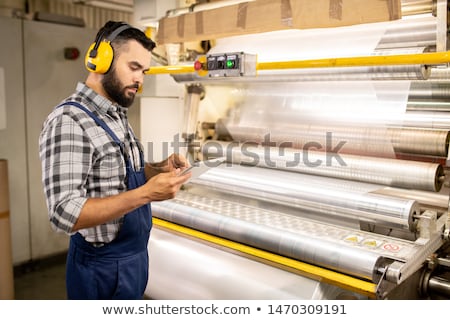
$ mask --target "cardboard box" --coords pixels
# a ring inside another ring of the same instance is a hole
[[[246,34],[266,32],[287,29],[302,29],[336,27],[401,19],[401,0],[256,0],[238,4],[225,6],[221,8],[188,13],[173,17],[160,18],[157,39],[158,44],[175,43],[190,41],[211,40],[224,37]]]

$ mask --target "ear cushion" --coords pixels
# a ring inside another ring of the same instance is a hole
[[[92,43],[87,52],[85,58],[85,65],[88,70],[89,71],[102,74],[106,73],[109,69],[112,63],[114,55],[113,49],[109,41],[102,40],[95,51],[96,42]]]

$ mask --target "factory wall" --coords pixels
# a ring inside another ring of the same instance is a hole
[[[45,117],[58,102],[73,92],[77,81],[83,81],[87,74],[83,65],[85,49],[95,37],[95,30],[84,28],[27,20],[21,20],[2,17],[0,21],[0,40],[4,47],[0,52],[0,68],[5,76],[0,86],[4,86],[5,97],[4,112],[6,116],[6,126],[0,130],[0,158],[8,160],[13,264],[17,264],[52,255],[67,250],[68,236],[53,232],[50,227],[42,188],[40,162],[38,154],[38,137]],[[81,54],[77,59],[69,60],[64,58],[65,47],[77,48]]]

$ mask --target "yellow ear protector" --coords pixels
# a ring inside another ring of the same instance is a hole
[[[120,33],[127,29],[131,28],[131,26],[127,24],[122,24],[113,31],[108,37],[104,37],[104,33],[100,34],[94,43],[92,43],[87,52],[85,58],[85,65],[88,70],[92,72],[103,74],[107,72],[111,66],[114,56],[114,52],[111,43]]]

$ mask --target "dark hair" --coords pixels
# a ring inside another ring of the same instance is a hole
[[[156,47],[156,43],[146,36],[144,32],[134,27],[130,26],[130,28],[126,29],[121,32],[115,37],[111,43],[111,45],[116,44],[120,47],[124,43],[132,39],[137,41],[145,48],[149,51],[151,51]],[[122,25],[128,25],[127,23],[120,21],[108,21],[98,32],[96,37],[97,41],[101,41],[109,36],[115,30]]]

